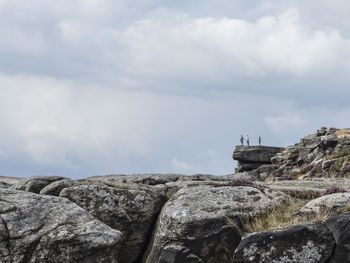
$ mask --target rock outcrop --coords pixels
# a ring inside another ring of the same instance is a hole
[[[348,174],[350,174],[350,130],[346,129],[340,130],[332,128],[330,129],[322,128],[314,134],[306,136],[300,140],[300,143],[298,143],[293,146],[288,147],[282,152],[277,154],[272,158],[272,162],[277,168],[275,172],[278,176],[282,176],[295,179],[307,176],[312,177],[344,177]]]
[[[73,263],[98,262],[104,263],[117,261],[120,246],[122,242],[122,235],[120,231],[111,228],[97,220],[85,210],[64,198],[49,196],[44,196],[32,193],[10,189],[2,189],[0,191],[0,256],[1,262],[21,263],[24,262],[50,262],[54,263],[69,262]]]
[[[262,165],[267,164],[271,164],[271,158],[275,156],[276,154],[281,152],[284,148],[279,147],[259,146],[236,146],[232,156],[233,159],[238,161],[238,167],[235,172],[239,172],[250,171],[258,168]]]
[[[285,148],[261,146],[237,147],[233,156],[239,163],[238,170],[243,172],[221,176],[198,174],[187,176],[179,174],[147,174],[95,176],[78,180],[55,176],[37,176],[29,178],[16,178],[0,176],[0,262],[19,263],[54,263],[58,262],[93,263],[183,263],[282,262],[350,262],[350,195],[350,129],[320,129],[315,133],[302,138],[299,143]]]

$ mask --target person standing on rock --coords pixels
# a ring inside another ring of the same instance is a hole
[[[259,143],[259,146],[261,146],[261,137],[260,135],[258,139]]]
[[[244,138],[242,134],[240,137],[241,146],[243,146],[244,142]]]
[[[249,146],[249,135],[247,135],[246,138],[247,146]]]

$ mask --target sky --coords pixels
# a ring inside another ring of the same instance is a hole
[[[264,145],[289,146],[323,126],[342,128],[349,127],[350,103],[349,71],[350,67],[350,2],[345,0],[293,0],[251,0],[194,0],[190,1],[150,0],[56,0],[0,0],[0,175],[22,177],[37,175],[55,175],[76,178],[107,174],[153,173],[209,174],[220,175],[233,173],[235,165],[231,156],[241,134],[249,135],[251,144],[256,144],[260,135]]]

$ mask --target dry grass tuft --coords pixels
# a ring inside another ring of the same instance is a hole
[[[350,204],[345,207],[340,209],[339,212],[339,213],[343,213],[350,212]]]
[[[266,231],[274,229],[282,228],[284,227],[301,223],[301,219],[293,214],[299,210],[302,206],[306,204],[307,201],[300,201],[298,202],[282,204],[277,207],[266,216],[261,216],[256,218],[251,222],[247,222],[244,226],[244,232],[249,233]]]
[[[246,220],[240,224],[240,228],[238,225],[234,225],[242,237],[248,233],[261,232],[278,229],[294,225],[300,224],[304,224],[310,222],[322,222],[326,220],[331,216],[347,212],[350,212],[350,205],[336,212],[332,211],[324,211],[318,214],[311,217],[303,217],[295,215],[298,210],[309,201],[299,201],[297,202],[292,202],[280,205],[272,211],[267,215],[257,217],[252,220]]]

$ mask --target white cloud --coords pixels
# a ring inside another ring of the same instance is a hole
[[[275,84],[259,85],[258,82],[268,82],[283,78],[287,84],[282,88],[290,94],[306,90],[297,82],[292,88],[287,85],[292,81],[311,82],[315,78],[322,79],[331,75],[337,75],[342,83],[348,81],[343,73],[349,70],[350,42],[339,30],[328,27],[315,29],[307,25],[300,15],[300,9],[289,8],[272,15],[265,15],[253,21],[228,17],[206,17],[196,18],[184,12],[166,8],[151,8],[155,4],[151,1],[144,6],[140,4],[133,8],[123,1],[94,0],[73,2],[61,0],[61,5],[45,2],[45,13],[37,1],[30,1],[33,5],[18,6],[16,1],[11,4],[7,3],[0,11],[0,34],[8,36],[1,39],[0,54],[4,59],[0,63],[0,71],[15,73],[28,73],[81,80],[99,85],[103,83],[115,87],[127,89],[134,88],[159,91],[193,92],[206,94],[208,90],[231,89],[249,92],[259,92],[276,96]],[[336,87],[339,91],[344,92],[343,84]],[[131,18],[121,22],[129,13]],[[315,90],[310,84],[307,89]],[[141,12],[143,7],[149,12]]]
[[[300,116],[298,113],[291,113],[293,114],[289,114],[280,116],[268,116],[264,118],[265,123],[275,132],[279,133],[286,132],[290,133],[291,131],[292,130],[299,129],[305,126],[309,123],[309,120],[305,117]]]
[[[191,19],[187,16],[176,16],[175,22],[170,23],[157,19],[149,19],[138,22],[129,27],[124,34],[124,39],[127,43],[129,50],[134,74],[146,74],[155,78],[167,76],[167,80],[196,78],[200,76],[207,81],[216,81],[220,78],[230,82],[232,76],[240,75],[245,76],[250,76],[285,73],[300,76],[310,73],[322,73],[326,70],[333,69],[344,65],[349,66],[350,45],[349,41],[345,39],[335,30],[326,30],[312,31],[301,23],[297,9],[290,9],[278,16],[266,16],[253,23],[242,20],[227,18],[216,19],[212,18]]]

